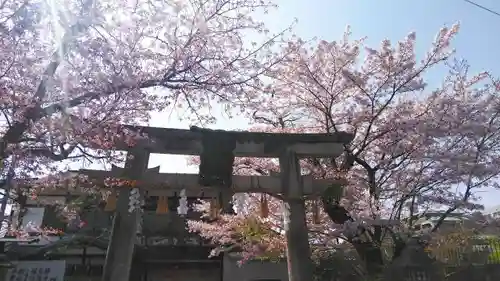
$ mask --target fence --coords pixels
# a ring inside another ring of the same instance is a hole
[[[402,267],[397,275],[393,273],[385,276],[384,280],[405,281],[489,281],[498,280],[498,276],[500,276],[500,264],[488,264],[486,265],[453,266],[436,267],[434,268],[413,266],[407,267]]]
[[[456,247],[435,252],[437,259],[447,264],[455,266],[479,265],[490,264],[500,264],[500,240],[497,238],[488,238],[484,239],[474,239],[469,245],[462,247]]]
[[[457,248],[439,252],[440,256],[436,259],[432,259],[426,254],[427,258],[413,259],[407,259],[403,262],[397,260],[385,267],[380,277],[367,276],[363,270],[363,264],[356,258],[339,255],[332,256],[325,260],[324,264],[320,263],[317,268],[317,281],[369,281],[376,280],[399,281],[489,281],[498,280],[500,276],[500,242],[497,240],[489,240],[488,243],[476,243],[467,248],[458,249]]]
[[[500,264],[488,264],[486,265],[456,266],[435,267],[417,266],[404,266],[400,267],[396,270],[393,268],[386,270],[379,280],[396,281],[492,281],[497,280],[500,275]],[[354,272],[349,273],[345,271],[343,272],[329,272],[318,278],[317,281],[366,281],[377,280],[376,278],[371,278],[365,275]]]

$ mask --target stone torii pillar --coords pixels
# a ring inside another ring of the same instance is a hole
[[[130,272],[136,240],[136,235],[139,217],[140,215],[139,210],[129,211],[130,186],[124,186],[119,188],[118,199],[115,214],[112,225],[111,233],[103,270],[102,281],[120,280],[124,280],[128,281],[130,277]],[[139,180],[143,178],[143,174],[147,170],[150,154],[145,150],[138,147],[131,150],[127,153],[127,159],[123,171],[122,178],[133,180]]]
[[[289,281],[305,281],[312,280],[313,274],[313,264],[311,259],[305,208],[305,204],[302,179],[300,170],[299,159],[293,148],[285,148],[285,150],[279,158],[281,180],[284,204],[288,212],[288,219],[285,219],[285,233],[287,244],[287,260]]]

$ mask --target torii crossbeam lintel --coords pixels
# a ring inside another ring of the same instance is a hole
[[[331,134],[291,134],[229,131],[201,129],[193,126],[191,130],[152,127],[134,126],[124,126],[124,129],[133,132],[138,133],[144,136],[137,141],[136,146],[141,147],[147,150],[151,153],[187,155],[200,155],[203,151],[202,140],[205,134],[218,135],[235,140],[235,148],[233,152],[236,157],[244,157],[275,158],[279,157],[284,147],[292,148],[299,157],[334,157],[340,155],[343,150],[343,145],[352,141],[354,135],[343,132]],[[130,149],[126,143],[116,143],[114,149],[126,151]]]
[[[193,195],[198,194],[202,191],[207,196],[215,196],[220,192],[220,187],[203,187],[198,184],[198,174],[158,173],[158,168],[153,168],[148,170],[143,174],[144,181],[140,180],[139,188],[148,191],[148,195],[161,195],[168,191],[178,191],[185,189],[187,193]],[[236,193],[257,193],[261,192],[265,193],[278,194],[282,193],[281,179],[279,173],[272,176],[233,176],[231,188],[229,187],[230,191]],[[333,185],[343,185],[344,181],[340,179],[328,179],[316,180],[309,176],[302,176],[303,188],[303,196],[317,195],[323,192],[327,188]],[[73,171],[73,173],[83,175],[95,180],[102,181],[107,178],[120,178],[125,173],[123,168],[114,167],[112,171],[94,170],[83,170]]]

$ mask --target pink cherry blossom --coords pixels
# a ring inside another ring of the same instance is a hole
[[[177,108],[188,112],[195,122],[212,122],[213,118],[206,109],[211,104],[225,105],[228,110],[243,106],[243,101],[255,98],[262,83],[262,74],[280,61],[284,55],[273,53],[272,49],[281,39],[285,32],[270,35],[262,23],[252,17],[260,12],[266,12],[276,6],[272,3],[258,0],[196,1],[190,2],[171,0],[156,2],[73,0],[42,1],[38,0],[19,1],[5,0],[0,5],[0,158],[4,170],[16,158],[16,179],[39,177],[60,171],[64,165],[73,161],[103,161],[115,163],[124,160],[110,150],[115,142],[124,141],[133,146],[136,136],[122,129],[122,124],[148,124],[151,111],[163,111]],[[255,33],[256,44],[249,44],[243,38],[248,32]]]
[[[319,178],[329,178],[344,172],[348,183],[344,188],[340,203],[349,213],[355,223],[333,224],[325,209],[320,212],[321,224],[313,224],[311,207],[308,211],[311,243],[314,249],[334,246],[339,239],[349,241],[363,258],[365,252],[353,238],[360,238],[354,233],[361,228],[369,229],[373,243],[380,243],[383,237],[408,238],[413,222],[407,218],[427,210],[444,209],[444,214],[436,225],[437,229],[444,218],[454,211],[470,212],[480,209],[478,190],[495,185],[500,173],[500,129],[498,89],[498,80],[487,73],[471,74],[467,62],[455,59],[451,43],[460,26],[455,25],[439,31],[428,52],[418,58],[415,52],[416,36],[413,32],[401,41],[394,43],[384,39],[379,47],[365,46],[364,39],[352,40],[349,28],[340,41],[318,41],[309,45],[299,39],[289,42],[282,52],[290,54],[266,74],[269,78],[265,91],[273,95],[260,95],[248,105],[250,116],[255,122],[255,130],[281,132],[326,132],[349,131],[355,135],[353,142],[344,147],[344,155],[336,159],[310,159],[302,161],[303,171]],[[236,159],[234,169],[236,173],[265,175],[279,170],[277,162],[271,159]],[[227,214],[224,219],[216,222],[217,228],[210,223],[198,223],[192,228],[217,241],[218,229],[229,235],[230,230],[223,225],[232,223]],[[436,89],[427,85],[428,71],[439,66],[449,69]],[[274,198],[270,204],[275,211],[269,219],[255,218],[266,224],[271,223],[279,230],[282,223],[279,199]],[[247,202],[249,208],[258,208],[258,196],[251,195]],[[246,255],[258,256],[266,253],[245,246]],[[273,234],[274,241],[268,243],[276,245],[285,238]],[[242,233],[232,229],[240,238],[232,243],[242,244]]]

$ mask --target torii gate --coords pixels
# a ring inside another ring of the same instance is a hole
[[[288,225],[285,230],[287,242],[287,256],[289,276],[289,281],[310,281],[312,277],[312,263],[309,255],[305,254],[310,252],[305,212],[304,196],[318,195],[329,186],[339,183],[338,179],[326,180],[314,180],[308,176],[301,176],[298,159],[302,157],[337,157],[343,152],[343,146],[351,142],[354,136],[343,132],[332,134],[282,134],[209,130],[193,127],[189,130],[134,126],[127,126],[125,129],[146,134],[147,138],[141,139],[132,148],[125,144],[116,144],[114,149],[127,151],[127,160],[124,168],[115,168],[110,172],[85,170],[80,172],[91,177],[118,177],[150,183],[166,183],[169,189],[186,189],[188,193],[198,193],[195,188],[200,188],[200,183],[204,186],[211,185],[211,191],[223,195],[226,209],[232,194],[242,192],[262,192],[281,195],[289,211]],[[132,213],[128,211],[130,187],[121,187],[103,274],[103,281],[120,281],[129,280],[137,227],[138,211]],[[200,175],[180,174],[162,174],[147,168],[150,153],[193,155],[201,155]],[[279,158],[280,172],[279,177],[271,176],[232,176],[232,165],[235,157],[254,157]],[[161,189],[150,188],[149,194],[162,194]],[[209,153],[215,154],[215,158],[210,158]],[[211,177],[214,172],[217,176]],[[141,188],[148,189],[147,185]]]

